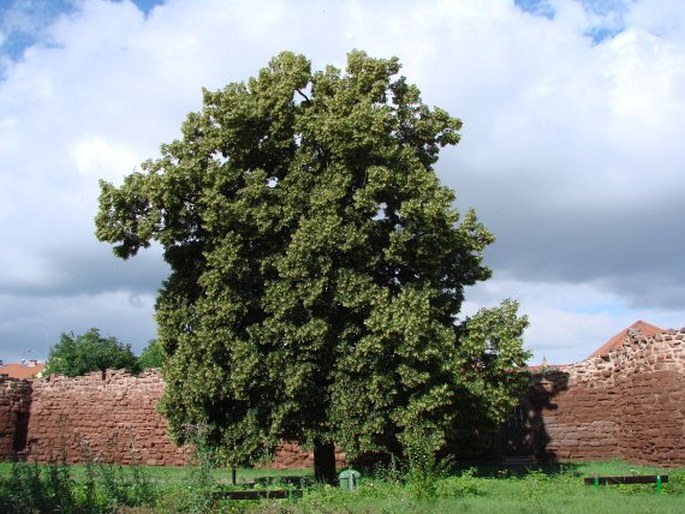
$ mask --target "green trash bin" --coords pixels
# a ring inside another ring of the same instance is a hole
[[[340,488],[345,489],[353,490],[357,488],[361,475],[358,471],[352,469],[348,469],[339,473],[339,484]]]

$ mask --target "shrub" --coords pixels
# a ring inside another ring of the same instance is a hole
[[[455,497],[478,496],[484,494],[484,490],[480,484],[479,480],[475,475],[476,471],[474,467],[465,470],[458,476],[453,476],[441,479],[436,485],[436,492],[439,497]]]

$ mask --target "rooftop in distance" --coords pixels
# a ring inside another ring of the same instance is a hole
[[[638,333],[647,336],[651,336],[664,331],[663,329],[654,325],[638,320],[627,328],[622,330],[612,337],[596,350],[588,356],[588,359],[606,355],[609,351],[614,350],[620,347],[624,344],[626,337]]]
[[[3,374],[8,375],[10,378],[21,379],[35,378],[44,368],[44,364],[39,362],[35,359],[31,359],[27,360],[24,360],[20,363],[9,363],[5,364],[0,361],[0,375]]]

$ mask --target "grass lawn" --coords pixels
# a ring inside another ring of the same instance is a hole
[[[183,482],[188,478],[189,471],[187,467],[179,466],[137,466],[138,470],[152,481],[159,483],[167,483],[171,484]],[[236,470],[236,479],[238,483],[251,482],[257,477],[274,476],[313,476],[312,470],[303,469],[277,470],[257,468],[244,468]],[[228,468],[213,469],[213,478],[217,483],[226,484],[230,483],[232,479],[232,470]],[[70,465],[71,477],[78,481],[84,479],[86,472],[86,465]],[[13,462],[0,462],[0,477],[7,476],[11,473]],[[114,468],[121,469],[124,473],[133,468],[131,466],[114,466]]]
[[[169,467],[142,467],[137,469],[156,487],[157,501],[141,506],[119,506],[114,512],[142,514],[181,512],[216,512],[293,513],[385,513],[438,513],[453,512],[500,513],[685,513],[685,468],[668,469],[651,466],[637,466],[617,461],[594,463],[574,463],[558,464],[539,469],[533,467],[510,470],[493,466],[456,470],[450,476],[428,477],[413,480],[388,472],[363,476],[358,490],[350,491],[328,486],[316,486],[306,491],[302,498],[289,500],[234,501],[204,502],[203,509],[195,510],[209,495],[197,489],[202,486],[191,468]],[[657,493],[654,485],[601,486],[597,489],[583,484],[583,477],[600,475],[669,474],[669,483],[663,485],[662,493]],[[257,476],[312,475],[308,470],[294,470],[240,469],[238,473],[238,482],[252,481]],[[211,483],[230,484],[231,469],[212,470]],[[85,479],[86,466],[73,466],[68,469],[75,483]],[[4,462],[0,467],[0,480],[12,473],[12,465]],[[123,474],[131,470],[121,468]]]
[[[515,472],[490,467],[436,479],[423,493],[418,485],[371,478],[363,480],[359,489],[353,492],[327,488],[314,489],[302,499],[274,510],[275,504],[261,504],[247,509],[254,512],[323,513],[434,513],[457,512],[494,513],[685,513],[685,468],[667,469],[650,466],[636,466],[616,461],[596,463],[579,463],[550,466],[545,469],[520,469]],[[592,487],[583,484],[583,476],[595,476],[643,474],[669,474],[670,483],[663,485],[662,492],[657,494],[655,485],[633,485]]]

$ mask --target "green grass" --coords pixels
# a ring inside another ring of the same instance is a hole
[[[685,512],[685,469],[666,469],[653,466],[638,466],[616,461],[595,463],[569,463],[537,469],[531,468],[512,471],[491,466],[459,473],[452,476],[435,478],[429,496],[421,495],[411,483],[380,478],[364,477],[359,489],[353,492],[324,487],[314,488],[300,500],[289,504],[263,503],[246,507],[244,511],[260,513],[304,514],[325,513],[442,513],[447,512],[508,513],[681,513]],[[596,490],[583,484],[583,477],[596,475],[669,474],[670,482],[664,485],[661,493],[657,493],[654,485],[604,486]]]
[[[229,501],[211,504],[208,493],[216,483],[227,484],[231,478],[231,469],[205,470],[207,475],[202,474],[202,465],[190,468],[174,467],[114,467],[121,483],[128,487],[135,487],[135,480],[128,479],[134,469],[155,487],[156,501],[145,504],[116,504],[116,510],[101,511],[140,514],[183,512],[248,512],[265,514],[402,513],[433,513],[456,512],[491,513],[681,513],[685,512],[685,468],[668,469],[651,466],[638,466],[616,461],[593,463],[569,463],[552,465],[542,468],[531,467],[514,470],[492,466],[456,470],[450,475],[422,477],[417,483],[398,473],[382,472],[374,476],[364,475],[357,491],[348,491],[328,486],[316,486],[305,492],[303,498],[293,500]],[[603,486],[597,489],[583,484],[583,477],[596,475],[669,474],[669,483],[664,485],[661,493],[657,493],[654,485]],[[240,469],[238,473],[238,482],[253,481],[257,476],[312,475],[308,470]],[[68,471],[76,491],[87,481],[88,466],[69,466]],[[0,481],[6,481],[13,471],[12,463],[0,463]],[[39,466],[47,474],[48,466]],[[104,487],[98,482],[99,491]]]
[[[188,468],[181,466],[136,466],[136,468],[154,482],[163,483],[176,483],[185,481],[188,476]],[[305,469],[277,470],[262,468],[242,468],[237,470],[236,478],[239,483],[249,482],[258,477],[275,476],[313,476],[313,471]],[[232,479],[232,468],[219,468],[213,470],[213,477],[217,483],[229,483]],[[83,480],[86,475],[87,465],[70,465],[71,477],[77,481]],[[0,462],[0,477],[7,476],[11,473],[13,462]],[[125,471],[133,469],[133,466],[125,466],[113,465],[113,467]]]

